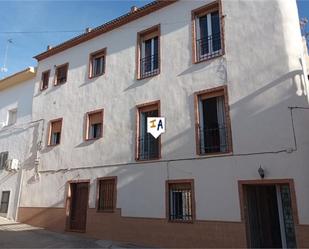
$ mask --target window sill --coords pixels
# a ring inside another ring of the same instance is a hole
[[[209,158],[213,157],[228,156],[233,155],[233,152],[231,151],[227,152],[218,152],[203,154],[197,154],[197,156],[206,158],[210,157]]]
[[[169,220],[168,218],[168,223],[172,223],[187,224],[193,224],[194,222],[194,220],[187,221],[183,220]]]
[[[48,144],[47,147],[56,147],[60,145],[60,143],[58,144]]]
[[[99,136],[101,137],[93,138],[86,138],[84,141],[86,142],[95,141],[100,139],[104,136]]]
[[[142,163],[145,162],[154,162],[159,161],[163,158],[159,157],[158,158],[146,159],[142,159],[136,158],[135,161],[138,162]]]
[[[40,91],[42,92],[48,89],[48,87],[44,88],[41,88]]]
[[[111,209],[113,210],[97,210],[97,213],[115,213],[115,209]]]
[[[198,64],[204,62],[210,61],[216,59],[225,55],[225,53],[223,52],[219,52],[221,53],[217,55],[212,57],[198,60],[194,60],[194,64]]]
[[[68,82],[66,80],[65,82],[59,83],[54,83],[54,86],[59,86],[64,84]]]
[[[88,78],[90,79],[94,79],[99,77],[105,75],[105,72],[102,73],[97,75],[96,75],[91,76],[93,75],[90,76],[89,74]]]
[[[140,76],[136,79],[138,80],[142,80],[147,79],[158,76],[159,74],[160,76],[160,71],[157,72],[157,73],[147,76],[142,76],[144,77]]]

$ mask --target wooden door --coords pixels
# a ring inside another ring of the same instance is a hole
[[[70,213],[70,230],[79,231],[85,231],[86,229],[86,220],[87,216],[88,200],[89,188],[89,184],[88,182],[84,182],[82,183],[72,183],[70,184],[71,192]]]
[[[276,189],[275,185],[256,186],[252,185],[253,186],[246,186],[246,195],[247,203],[246,207],[247,215],[247,228],[249,233],[250,243],[251,248],[282,248],[280,224],[278,208],[277,201]]]

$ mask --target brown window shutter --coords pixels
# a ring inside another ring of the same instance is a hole
[[[61,132],[62,121],[56,121],[52,123],[52,132],[55,133]]]
[[[89,114],[89,122],[90,126],[92,124],[97,124],[102,123],[103,119],[103,115],[102,111],[99,112],[91,114]]]

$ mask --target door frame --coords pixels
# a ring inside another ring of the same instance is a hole
[[[72,232],[77,232],[84,233],[86,232],[87,222],[87,218],[89,206],[89,201],[90,183],[90,179],[83,179],[81,180],[71,180],[67,181],[66,200],[65,206],[66,218],[65,231]],[[88,185],[88,199],[86,215],[86,225],[84,230],[75,230],[70,228],[71,212],[71,184],[77,184],[79,183],[87,183]]]
[[[292,179],[260,179],[258,180],[239,180],[238,183],[239,198],[240,204],[240,208],[241,222],[245,224],[245,228],[246,236],[247,247],[250,248],[250,234],[247,213],[245,209],[246,197],[245,190],[245,186],[252,185],[282,185],[284,184],[289,186],[291,198],[291,202],[295,232],[296,243],[299,244],[298,236],[297,227],[299,224],[298,213],[296,196],[294,184],[294,180]]]

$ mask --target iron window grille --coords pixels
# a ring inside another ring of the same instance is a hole
[[[169,184],[169,188],[168,192],[169,196],[169,220],[172,221],[180,221],[189,222],[193,221],[193,214],[192,191],[192,187],[190,183],[171,183],[173,184]]]
[[[99,181],[99,190],[98,207],[98,211],[112,211],[115,209],[116,187],[116,179],[102,179],[100,180]]]
[[[157,54],[156,54],[149,56],[145,57],[140,60],[141,74],[141,78],[144,78],[156,75],[159,73],[159,55]]]
[[[195,17],[196,31],[196,58],[198,62],[201,61],[216,57],[222,54],[222,45],[221,28],[219,12],[218,10],[214,10],[205,14],[199,15]]]
[[[147,133],[147,117],[157,117],[158,115],[158,110],[151,110],[153,111],[141,112],[140,113],[140,118],[139,133],[140,135],[138,139],[138,149],[139,147],[138,154],[138,159],[141,160],[148,160],[157,159],[159,158],[160,138],[154,138],[151,134]]]
[[[200,96],[198,105],[199,111],[199,122],[198,126],[199,138],[199,150],[200,154],[219,153],[224,153],[228,152],[229,148],[229,139],[228,128],[226,124],[226,110],[224,96],[220,96],[207,98]]]

